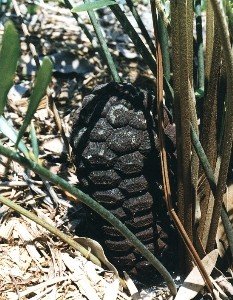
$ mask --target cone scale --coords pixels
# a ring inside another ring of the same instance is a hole
[[[91,196],[116,216],[166,265],[170,265],[172,255],[174,247],[174,230],[167,213],[163,198],[161,172],[156,123],[152,116],[150,108],[155,99],[151,94],[136,88],[130,84],[120,84],[111,82],[106,84],[97,86],[92,93],[83,99],[82,107],[77,114],[71,137],[71,141],[80,188]],[[121,234],[115,229],[87,208],[86,210],[90,235],[102,244],[110,260],[120,270],[124,270],[132,274],[144,276],[151,268],[145,260]],[[165,114],[165,128],[170,155],[169,159],[172,165],[175,156],[174,137],[175,130],[170,121],[166,112]]]

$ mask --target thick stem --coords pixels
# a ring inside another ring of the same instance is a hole
[[[171,5],[172,18],[175,22],[176,26],[173,32],[173,55],[177,63],[174,60],[173,70],[174,81],[177,91],[175,104],[177,117],[176,124],[179,122],[177,130],[177,144],[179,148],[178,154],[179,158],[178,157],[179,181],[179,187],[182,187],[179,194],[179,205],[181,219],[191,240],[193,234],[192,230],[193,218],[193,200],[191,192],[191,145],[189,123],[191,118],[190,95],[191,95],[190,88],[190,74],[192,71],[192,65],[190,61],[189,36],[193,32],[190,32],[189,23],[187,20],[188,15],[187,12],[187,5],[186,1],[180,1]],[[178,73],[174,72],[179,64]]]
[[[221,61],[221,53],[220,32],[218,26],[215,26],[214,42],[213,49],[212,59],[209,77],[206,87],[206,96],[204,100],[201,127],[201,136],[200,140],[203,148],[213,169],[215,168],[217,153],[217,107],[219,84],[219,80]],[[207,183],[205,181],[202,186],[203,193],[204,197],[201,201],[201,207],[202,215],[198,229],[198,233],[202,243],[205,250],[206,248],[207,242],[213,208],[213,204],[214,200],[210,193],[210,189]],[[203,172],[201,169],[201,175]]]
[[[206,13],[206,45],[205,64],[205,78],[208,82],[210,76],[210,72],[212,60],[213,45],[214,37],[214,14],[213,9],[211,4],[211,0],[206,0],[206,6],[207,4]]]
[[[193,144],[196,152],[198,156],[207,179],[213,195],[213,197],[217,197],[216,196],[217,185],[214,173],[209,161],[204,150],[192,125],[190,123],[191,129],[192,142]],[[224,204],[221,210],[221,215],[222,221],[226,234],[231,252],[232,257],[233,259],[233,230],[231,222],[230,222],[228,214]]]
[[[198,58],[198,88],[204,91],[205,78],[204,69],[204,55],[203,44],[202,25],[201,6],[201,0],[196,0],[195,6],[196,14],[196,24],[197,40],[198,54],[197,52]]]
[[[224,57],[226,63],[227,77],[227,88],[226,113],[225,117],[223,138],[221,143],[219,156],[217,161],[220,165],[219,173],[218,177],[217,186],[216,197],[214,205],[212,218],[209,235],[207,246],[207,250],[208,252],[214,249],[217,229],[218,223],[220,217],[222,205],[223,195],[225,191],[228,169],[230,160],[233,137],[233,55],[231,47],[229,32],[225,14],[221,6],[221,1],[217,0],[211,0],[214,11],[221,33],[221,40]]]

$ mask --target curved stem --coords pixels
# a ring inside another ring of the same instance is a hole
[[[59,186],[64,190],[68,191],[69,193],[73,195],[96,212],[115,227],[120,233],[128,239],[131,243],[148,261],[152,265],[153,265],[162,276],[166,282],[172,294],[175,295],[176,293],[176,287],[174,282],[170,274],[167,270],[161,263],[136,237],[124,224],[111,213],[101,205],[89,196],[70,184],[66,181],[58,176],[50,172],[50,171],[31,160],[29,160],[21,156],[17,153],[7,148],[0,144],[0,153],[5,156],[17,162],[23,166],[31,170],[55,184]]]
[[[65,242],[75,249],[79,251],[84,257],[89,257],[90,260],[94,263],[99,266],[101,266],[100,260],[81,245],[75,241],[70,237],[62,232],[58,229],[47,222],[43,219],[38,217],[33,213],[23,208],[19,205],[8,199],[0,195],[0,202],[9,207],[20,214],[35,222],[40,225],[47,230],[58,237]]]

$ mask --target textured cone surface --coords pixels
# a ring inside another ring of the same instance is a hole
[[[156,124],[153,119],[149,108],[154,99],[144,91],[140,91],[130,84],[119,84],[111,82],[107,84],[96,87],[90,95],[84,98],[81,110],[77,113],[76,122],[73,128],[71,139],[77,170],[77,175],[80,182],[80,188],[109,210],[118,218],[163,262],[169,259],[170,247],[170,242],[173,231],[162,197],[161,187],[162,183]],[[92,232],[92,236],[97,239],[103,244],[111,261],[120,269],[136,274],[143,274],[150,269],[146,261],[119,232],[98,216],[87,209],[88,222]],[[167,131],[167,142],[172,153],[174,152],[173,142],[174,138],[174,128],[170,123],[166,113],[165,123]],[[171,162],[174,155],[170,155]]]

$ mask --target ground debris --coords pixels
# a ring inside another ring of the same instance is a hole
[[[125,293],[118,279],[109,271],[103,269],[95,265],[82,256],[79,252],[67,249],[66,245],[61,242],[55,242],[49,233],[42,230],[40,226],[32,222],[28,222],[19,217],[10,217],[0,225],[0,239],[1,243],[0,252],[0,259],[1,263],[0,274],[0,291],[2,299],[51,299],[53,294],[55,299],[81,299],[100,300],[123,299],[127,300],[134,299],[166,299],[163,297],[158,296],[158,289],[154,294],[143,291],[139,294],[136,287],[132,290],[132,298],[129,292]],[[163,295],[169,295],[168,291],[163,291]]]
[[[0,236],[1,241],[0,254],[1,265],[0,274],[0,291],[3,299],[33,299],[50,299],[52,290],[56,295],[56,299],[85,299],[83,295],[88,296],[88,299],[103,299],[106,286],[111,284],[106,281],[103,276],[99,275],[100,272],[104,272],[104,269],[97,268],[94,264],[86,259],[80,253],[70,250],[66,252],[66,246],[61,243],[54,242],[48,233],[41,231],[41,227],[34,224],[37,228],[37,233],[30,223],[20,218],[10,217],[8,220],[3,222],[0,227]]]
[[[138,299],[168,299],[169,293],[167,289],[152,291],[142,291],[140,294],[135,286],[132,292],[122,287],[121,281],[116,280],[112,272],[98,267],[62,242],[58,240],[42,227],[24,217],[13,212],[4,204],[0,209],[0,300],[28,299],[35,300],[39,299],[46,300],[101,299],[108,300],[119,299],[123,300]],[[36,1],[39,5],[35,14],[31,15],[27,12],[28,1],[20,1],[21,12],[31,34],[30,41],[34,44],[39,55],[40,60],[46,55],[52,59],[55,65],[50,91],[41,101],[33,120],[39,147],[39,158],[43,166],[74,184],[78,182],[71,162],[67,157],[62,137],[54,120],[54,112],[51,106],[51,99],[55,102],[62,120],[62,127],[68,139],[70,130],[72,111],[80,106],[80,101],[95,85],[110,81],[110,76],[98,53],[81,29],[67,8],[57,6],[57,2],[49,1]],[[41,178],[32,172],[26,172],[18,163],[12,162],[10,169],[7,159],[1,156],[0,173],[1,178],[0,187],[1,195],[14,201],[64,232],[75,236],[74,227],[66,212],[72,205],[70,201],[71,197],[56,187],[50,185]],[[8,106],[4,116],[17,131],[22,124],[28,105],[36,69],[34,61],[29,51],[26,41],[19,27],[22,54],[14,85],[8,96]],[[119,68],[119,72],[126,80],[135,81],[139,75],[146,75],[146,80],[151,78],[151,73],[137,54],[132,43],[112,14],[110,13],[103,26],[111,52]],[[95,33],[85,12],[81,17],[89,32]],[[3,144],[8,147],[14,147],[14,143],[1,133],[0,137]],[[23,139],[28,150],[32,150],[29,129]],[[19,24],[13,10],[7,14]],[[0,17],[0,40],[3,33],[3,21]]]

